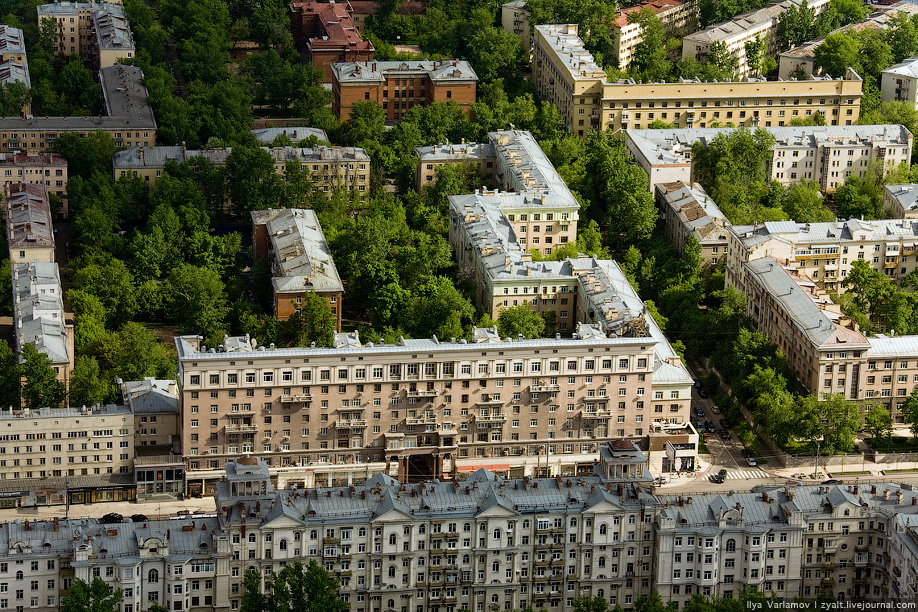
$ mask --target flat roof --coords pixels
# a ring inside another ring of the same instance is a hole
[[[702,30],[683,37],[684,45],[691,44],[709,44],[716,41],[726,41],[736,37],[745,35],[747,31],[776,24],[781,15],[792,7],[798,7],[806,0],[783,0],[785,1],[773,4],[741,14],[732,20],[712,25]],[[813,0],[808,3],[810,9],[818,8],[827,5],[830,0]]]
[[[413,59],[402,61],[375,61],[353,62],[337,62],[332,64],[332,69],[336,79],[340,83],[383,83],[389,75],[411,77],[426,76],[433,82],[477,82],[479,78],[469,62],[462,60],[417,60]]]

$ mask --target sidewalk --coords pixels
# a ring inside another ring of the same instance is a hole
[[[138,503],[126,502],[110,502],[85,505],[70,505],[69,512],[69,518],[94,518],[98,519],[109,513],[117,513],[128,519],[132,514],[142,514],[151,519],[166,519],[180,511],[187,511],[193,513],[215,513],[215,501],[213,497],[204,498],[195,498],[182,501],[155,501]],[[0,509],[0,522],[15,520],[48,520],[55,517],[63,518],[67,508],[63,505],[24,508],[6,509]]]

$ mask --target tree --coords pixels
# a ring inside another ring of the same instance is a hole
[[[102,404],[106,402],[111,394],[112,389],[107,381],[103,380],[97,359],[88,355],[77,355],[70,380],[69,401],[70,406]]]
[[[520,37],[515,34],[493,26],[488,26],[474,32],[468,42],[468,49],[469,59],[476,73],[481,80],[487,82],[498,78],[511,79],[516,78],[519,72],[519,65],[523,58],[523,51]]]
[[[336,327],[336,320],[331,310],[328,300],[312,291],[305,294],[301,304],[296,306],[294,313],[286,320],[285,331],[293,346],[307,346],[314,342],[316,346],[325,347],[332,346]]]
[[[802,0],[799,6],[793,4],[779,17],[777,30],[779,46],[782,50],[797,46],[811,39],[816,32],[816,16],[815,9],[810,8],[806,0]]]
[[[221,337],[224,331],[224,320],[229,310],[226,304],[225,286],[217,273],[207,268],[202,268],[189,264],[181,264],[173,269],[165,283],[164,290],[165,301],[170,312],[175,318],[183,333],[194,333],[203,335],[210,344],[214,344],[213,340]]]
[[[62,155],[68,162],[68,177],[78,176],[89,179],[94,171],[103,170],[107,172],[116,149],[114,141],[110,134],[100,130],[85,136],[70,132],[61,133],[54,141],[54,150]]]
[[[858,406],[847,400],[840,394],[825,394],[820,402],[813,396],[805,396],[798,398],[797,404],[798,426],[798,437],[805,437],[815,441],[821,440],[820,452],[828,456],[840,452],[846,452],[854,448],[854,437],[863,422],[863,416]]]
[[[498,332],[502,338],[510,337],[515,339],[520,335],[525,338],[538,338],[542,336],[545,326],[545,321],[527,302],[518,306],[501,309],[497,320]]]
[[[636,78],[646,82],[656,82],[663,81],[668,78],[671,71],[671,67],[665,45],[665,32],[662,22],[650,8],[645,7],[628,15],[628,23],[633,24],[640,24],[642,32],[641,42],[634,49],[629,70]]]
[[[74,288],[83,290],[87,293],[96,297],[101,302],[106,318],[106,324],[110,327],[116,327],[130,320],[136,312],[136,298],[131,274],[123,262],[108,255],[90,258],[73,276],[73,284]]]
[[[475,310],[471,302],[458,291],[452,281],[447,276],[436,276],[418,284],[404,302],[404,309],[398,318],[400,325],[414,336],[428,338],[435,335],[439,338],[459,338],[465,336],[465,329],[472,324]]]
[[[90,584],[80,579],[75,579],[71,585],[69,593],[61,597],[60,604],[61,612],[118,612],[120,603],[123,598],[122,590],[111,591],[109,586],[101,578],[95,577]]]
[[[859,69],[861,60],[859,53],[860,44],[858,39],[846,33],[834,33],[828,35],[822,44],[817,47],[814,53],[815,60],[814,65],[817,70],[837,78],[843,77],[846,73],[848,67]]]
[[[870,434],[875,444],[890,436],[892,432],[892,418],[890,413],[886,407],[881,404],[873,404],[869,408],[864,418],[864,427]]]
[[[260,148],[234,148],[227,160],[225,173],[227,188],[237,214],[247,216],[252,211],[267,209],[275,206],[281,191],[281,181],[274,168],[274,160],[268,152]]]
[[[600,596],[589,597],[584,595],[580,595],[574,601],[574,612],[607,612],[609,608],[607,600],[604,597]]]
[[[240,607],[241,612],[347,612],[349,606],[337,593],[339,585],[326,571],[312,559],[306,567],[298,561],[284,566],[276,575],[270,593],[261,593],[259,573],[252,571],[246,572],[244,579],[244,592]]]
[[[744,47],[747,63],[753,76],[758,76],[763,73],[764,64],[767,56],[768,41],[768,37],[763,38],[757,35],[754,40],[745,41]]]
[[[24,406],[29,408],[58,407],[63,403],[66,397],[65,385],[58,378],[51,360],[46,354],[42,353],[31,343],[25,343],[20,350],[22,362],[19,370],[21,375],[25,380],[21,391]]]
[[[799,183],[788,186],[784,193],[783,208],[790,218],[799,223],[829,222],[834,220],[833,212],[823,206],[823,197],[820,191],[819,184],[814,181],[807,183]]]
[[[361,145],[366,142],[382,141],[385,131],[386,112],[376,101],[358,101],[352,105],[349,119],[344,123],[345,143],[354,146]]]
[[[20,367],[16,353],[10,348],[6,341],[0,340],[0,408],[12,407],[18,407],[20,400]]]
[[[900,409],[904,419],[904,422],[909,425],[910,430],[913,436],[918,436],[918,387],[905,400]]]
[[[244,575],[243,585],[244,590],[240,605],[240,612],[273,612],[269,595],[262,593],[261,588],[261,577],[259,573],[253,570],[247,570]]]
[[[738,67],[738,59],[729,50],[725,42],[721,41],[713,41],[709,47],[707,57],[706,80],[732,80],[735,76],[736,71]]]

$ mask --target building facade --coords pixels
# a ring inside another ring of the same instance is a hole
[[[309,1],[311,2],[292,2],[289,6],[289,14],[293,39],[298,49],[304,54],[304,58],[323,70],[326,84],[332,82],[332,64],[336,62],[363,62],[372,61],[374,56],[374,47],[370,41],[363,40],[345,3]]]
[[[12,263],[27,263],[33,261],[51,263],[55,261],[55,238],[47,188],[42,185],[22,182],[9,182],[4,184],[4,201],[6,237],[9,250],[9,258]]]
[[[750,76],[751,71],[746,58],[745,43],[757,40],[768,40],[768,49],[765,55],[774,55],[777,47],[777,30],[780,17],[792,7],[799,7],[805,0],[786,0],[739,15],[731,21],[712,25],[705,29],[683,37],[682,59],[692,57],[699,61],[704,62],[712,44],[716,42],[723,42],[729,51],[737,60],[736,76],[740,78]],[[807,2],[807,7],[818,16],[829,7],[829,0],[813,0]]]
[[[65,1],[37,6],[38,21],[41,25],[46,19],[55,22],[58,39],[54,52],[58,55],[70,55],[75,54],[85,61],[91,61],[95,69],[113,66],[121,59],[130,59],[134,57],[135,47],[133,36],[122,5],[103,2],[82,3]]]
[[[895,218],[899,219],[908,218],[918,218],[918,184],[898,184],[894,185],[886,185],[884,189],[884,206],[887,218]]]
[[[682,253],[689,237],[694,237],[701,248],[700,256],[705,268],[710,269],[719,265],[726,257],[728,241],[728,220],[699,184],[687,185],[681,182],[657,184],[655,192],[655,198],[661,213],[665,235],[678,252]]]
[[[531,12],[527,5],[526,0],[512,0],[501,5],[501,26],[505,31],[513,33],[520,37],[524,49],[527,53],[527,56],[531,55],[532,45],[532,25],[530,24]]]
[[[336,63],[331,66],[332,74],[333,110],[336,117],[343,121],[349,118],[353,104],[362,101],[375,101],[385,110],[387,121],[397,121],[416,105],[424,106],[439,102],[453,102],[467,111],[476,100],[478,77],[468,62],[460,60],[411,60],[407,61],[373,61]]]
[[[680,36],[697,27],[698,19],[698,10],[697,3],[693,0],[648,0],[642,3],[623,9],[618,10],[613,29],[617,31],[617,56],[619,70],[627,70],[637,46],[643,41],[643,27],[636,23],[629,23],[629,15],[647,8],[659,19],[666,33],[670,36]]]
[[[269,209],[251,212],[253,230],[253,257],[257,260],[269,260],[271,264],[274,316],[279,320],[287,320],[303,302],[306,293],[313,292],[327,300],[335,321],[335,331],[340,331],[344,289],[315,211],[306,209]]]
[[[884,102],[889,101],[901,101],[910,102],[913,106],[918,100],[918,58],[910,58],[885,70],[881,74],[881,98]]]
[[[897,125],[853,126],[764,127],[775,138],[772,161],[766,163],[766,169],[772,179],[785,186],[806,181],[816,181],[825,192],[833,193],[851,175],[864,176],[871,165],[883,164],[885,168],[891,168],[911,159],[913,136],[905,127]],[[735,128],[626,130],[625,141],[627,150],[648,175],[651,192],[658,184],[680,181],[687,184],[692,182],[692,147],[697,141],[703,144]]]

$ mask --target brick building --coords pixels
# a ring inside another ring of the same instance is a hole
[[[353,20],[346,4],[331,2],[314,2],[292,2],[289,7],[292,34],[297,48],[304,53],[306,60],[312,62],[324,71],[326,84],[332,81],[332,64],[336,62],[348,62],[371,61],[374,56],[374,49],[371,42],[363,40]]]
[[[389,121],[399,120],[413,106],[452,101],[467,110],[476,99],[478,77],[468,62],[459,60],[410,60],[406,61],[352,62],[335,64],[332,68],[333,74],[332,86],[334,95],[333,108],[336,117],[344,121],[350,117],[350,109],[355,102],[367,100],[374,101],[382,106]]]

